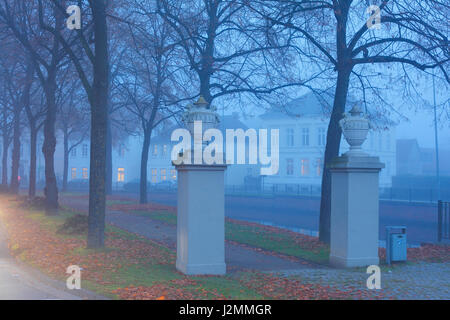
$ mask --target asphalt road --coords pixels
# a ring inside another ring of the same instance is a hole
[[[318,231],[319,211],[320,204],[319,198],[301,197],[274,197],[270,198],[258,197],[226,196],[225,207],[227,217],[243,220],[270,224],[277,226],[289,228],[295,231],[299,229],[313,230],[313,234]],[[423,242],[435,242],[437,239],[437,206],[429,203],[416,203],[402,202],[380,201],[380,239],[385,239],[385,226],[407,226],[407,241],[412,244],[419,244]],[[149,200],[159,203],[169,205],[176,206],[177,202],[176,197],[176,193],[172,192],[162,193],[149,193]]]

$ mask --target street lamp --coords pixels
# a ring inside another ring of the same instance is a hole
[[[436,170],[437,190],[437,194],[438,200],[441,200],[440,179],[439,159],[438,138],[437,120],[436,101],[435,83],[435,79],[434,70],[433,72],[433,91],[434,111],[434,121],[435,141],[435,148],[436,166]]]

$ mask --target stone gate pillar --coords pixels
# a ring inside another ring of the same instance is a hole
[[[224,177],[225,165],[180,165],[176,167],[178,171],[177,242],[177,253],[176,268],[185,274],[194,275],[206,274],[217,275],[225,274],[226,270],[225,257],[225,242]]]
[[[344,136],[350,146],[350,150],[343,155],[332,160],[328,165],[332,175],[331,198],[331,219],[330,264],[337,267],[356,267],[372,265],[377,265],[379,261],[378,253],[379,241],[379,172],[384,166],[377,157],[369,155],[361,151],[361,145],[365,140],[370,127],[368,120],[363,117],[361,111],[355,107],[341,120],[340,124],[343,130]]]
[[[204,160],[195,159],[196,152],[202,152],[206,144],[203,142],[192,150],[185,150],[189,163],[175,164],[178,174],[177,236],[177,251],[176,268],[184,274],[193,275],[222,275],[226,273],[225,254],[225,176],[226,164],[206,164]],[[203,131],[216,127],[218,123],[218,118],[216,112],[201,96],[194,105],[190,107],[184,118],[185,123],[195,140],[196,135],[202,141]],[[203,130],[196,132],[194,123],[201,120]],[[219,151],[223,159],[223,151]]]

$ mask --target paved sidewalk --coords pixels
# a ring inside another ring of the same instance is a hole
[[[0,226],[0,300],[52,300],[56,299],[71,300],[81,300],[82,297],[70,293],[60,288],[59,289],[49,284],[50,281],[53,285],[63,287],[65,284],[50,280],[44,276],[35,271],[28,270],[28,268],[19,265],[9,254],[7,246],[7,239],[1,225]]]
[[[385,293],[390,297],[403,300],[411,299],[428,300],[450,300],[450,263],[426,263],[422,262],[412,264],[398,265],[394,268],[388,271],[382,269],[381,276],[381,291]],[[288,277],[299,278],[305,281],[327,286],[328,285],[335,287],[341,290],[348,290],[352,288],[365,288],[368,275],[363,270],[357,271],[353,269],[331,269],[325,270],[315,269],[307,269],[303,270],[287,270],[279,274]]]

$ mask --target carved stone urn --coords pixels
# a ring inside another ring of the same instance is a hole
[[[367,154],[363,152],[361,147],[365,140],[366,140],[369,129],[371,128],[369,120],[364,116],[360,108],[356,104],[348,113],[344,113],[344,117],[339,122],[343,132],[345,138],[350,147],[349,151],[344,154],[347,156],[367,156]]]
[[[219,122],[219,118],[215,107],[210,105],[201,95],[198,100],[192,105],[187,105],[187,110],[183,116],[183,121],[192,136],[194,136],[194,121],[202,121],[202,136],[205,131],[212,128],[216,128]]]

